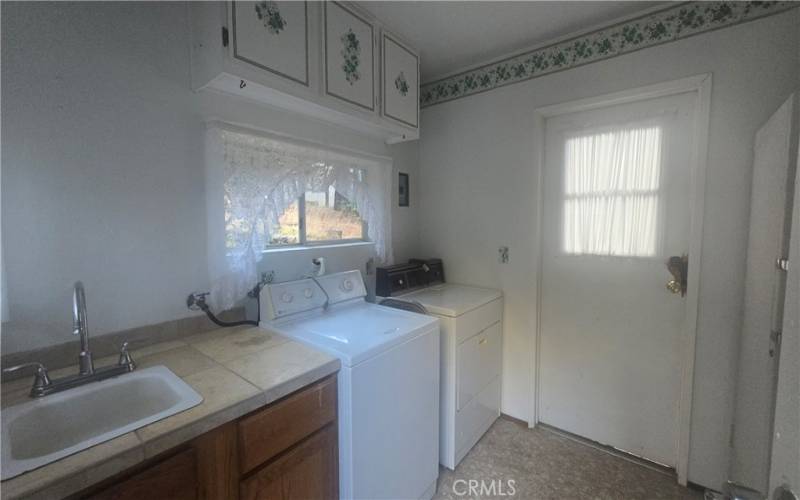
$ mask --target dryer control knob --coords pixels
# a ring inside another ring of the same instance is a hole
[[[305,298],[309,299],[312,298],[313,294],[313,290],[311,288],[307,288],[304,290],[304,294]]]
[[[286,292],[281,295],[281,301],[285,303],[289,303],[292,302],[293,298],[293,295],[287,292]]]
[[[354,286],[352,280],[348,279],[344,279],[340,286],[343,292],[349,292],[353,290]]]

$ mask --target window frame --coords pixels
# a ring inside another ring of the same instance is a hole
[[[306,200],[305,202],[306,195],[304,191],[298,198],[298,243],[267,245],[263,251],[271,252],[278,251],[282,249],[289,249],[310,247],[343,245],[357,243],[368,243],[372,242],[368,238],[368,222],[359,214],[362,224],[362,238],[335,239],[331,240],[318,240],[308,241],[306,230]]]

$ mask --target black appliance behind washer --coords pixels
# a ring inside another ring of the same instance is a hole
[[[439,283],[445,283],[442,259],[410,259],[408,263],[376,268],[376,297],[390,297]]]

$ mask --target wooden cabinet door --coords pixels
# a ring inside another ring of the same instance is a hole
[[[329,377],[321,382],[306,388],[262,410],[253,413],[239,420],[239,447],[240,457],[239,462],[241,474],[246,474],[255,469],[336,419],[337,403],[337,386],[335,377]]]
[[[238,496],[240,472],[239,468],[237,444],[237,422],[233,421],[204,434],[195,439],[191,444],[197,454],[198,488],[198,500],[237,500]]]
[[[336,423],[332,423],[297,445],[241,482],[240,491],[240,500],[279,500],[338,499],[338,455]]]
[[[91,500],[139,500],[149,498],[168,498],[172,500],[194,500],[198,498],[197,460],[196,451],[191,448],[178,453],[115,484],[94,494],[84,497]]]

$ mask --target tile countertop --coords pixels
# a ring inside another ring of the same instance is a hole
[[[214,330],[177,341],[163,342],[131,351],[138,368],[165,365],[204,397],[200,405],[0,483],[2,498],[59,498],[77,492],[223,424],[257,409],[337,371],[341,365],[338,359],[284,337],[256,327],[239,327]],[[1,385],[3,408],[29,400],[27,396],[32,378],[27,377]],[[95,360],[96,367],[117,362],[117,355]],[[51,372],[54,378],[75,372],[76,366]]]

